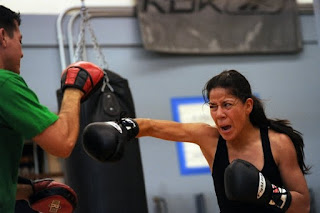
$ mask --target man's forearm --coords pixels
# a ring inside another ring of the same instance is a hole
[[[69,138],[73,138],[70,140],[73,141],[77,139],[79,131],[80,125],[80,98],[81,98],[83,94],[80,90],[74,89],[67,89],[65,92],[62,102],[61,108],[59,114],[59,119],[63,119],[63,129],[60,130],[62,131],[66,131],[65,133],[65,137]]]
[[[33,190],[31,185],[27,184],[18,184],[17,187],[16,200],[28,200],[29,197],[33,194]]]

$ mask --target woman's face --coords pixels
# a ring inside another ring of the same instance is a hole
[[[252,110],[253,104],[253,100],[250,98],[247,99],[245,103],[242,103],[240,99],[230,94],[229,89],[219,88],[215,88],[210,91],[209,96],[209,103],[211,116],[213,119],[217,127],[220,134],[225,140],[230,141],[234,140],[241,134],[244,129],[245,125],[249,123],[249,115]]]

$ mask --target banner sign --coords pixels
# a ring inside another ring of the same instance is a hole
[[[144,47],[147,50],[167,53],[184,54],[232,54],[255,53],[285,53],[297,52],[301,50],[302,46],[296,0],[137,0],[137,12],[142,39]]]

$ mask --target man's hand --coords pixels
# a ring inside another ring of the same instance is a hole
[[[94,64],[89,62],[84,61],[81,61],[70,64],[63,72],[61,78],[61,88],[63,92],[66,88],[76,88],[80,90],[84,93],[84,95],[81,99],[81,102],[85,101],[93,92],[97,88],[102,84],[104,76],[104,72],[101,68]]]

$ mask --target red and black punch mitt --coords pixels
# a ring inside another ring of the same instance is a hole
[[[49,178],[44,178],[46,179],[41,179],[32,181],[32,185],[34,193],[29,198],[29,203],[32,209],[41,213],[72,213],[75,209],[77,205],[78,200],[77,195],[72,188],[64,184],[55,181]]]
[[[61,85],[62,93],[66,88],[70,87],[79,89],[84,92],[84,96],[81,98],[81,102],[84,102],[93,92],[96,89],[102,84],[104,76],[104,71],[98,66],[90,62],[84,61],[79,61],[69,65],[62,73],[61,78]]]

